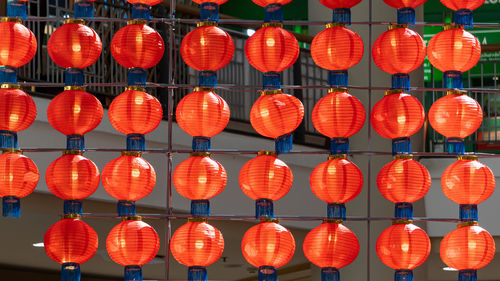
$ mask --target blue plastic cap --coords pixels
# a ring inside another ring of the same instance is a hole
[[[458,9],[460,10],[456,10],[454,16],[455,24],[465,26],[463,27],[469,28],[473,28],[473,11],[468,9]]]
[[[7,1],[7,17],[15,17],[20,18],[26,21],[27,17],[27,2],[19,1]]]
[[[327,218],[330,219],[336,219],[344,221],[346,218],[346,209],[345,204],[341,203],[328,203],[327,208]]]
[[[338,8],[332,10],[332,23],[338,23],[347,25],[351,25],[351,12],[349,8]]]
[[[9,66],[0,66],[0,84],[6,83],[13,84],[17,84],[17,69],[13,67]],[[12,2],[7,2],[10,3]]]
[[[470,270],[460,270],[459,272],[459,276],[458,280],[461,281],[477,281],[477,270],[472,270],[472,269]]]
[[[124,267],[124,281],[142,281],[143,279],[142,269],[141,266],[137,265],[129,265]]]
[[[210,216],[210,204],[209,200],[192,200],[191,203],[191,215],[194,217],[206,217]]]
[[[459,209],[459,215],[460,221],[464,222],[477,221],[478,221],[478,210],[477,205],[471,204],[460,204]]]
[[[400,138],[397,138],[392,140],[392,153],[393,155],[404,154],[410,154],[411,152],[411,141],[409,137],[404,137]]]
[[[213,88],[217,87],[217,73],[214,71],[200,71],[199,74],[199,86],[202,87],[206,87]]]
[[[394,280],[397,281],[413,281],[413,274],[412,270],[396,270]]]
[[[0,130],[0,149],[7,149],[14,148],[18,148],[18,144],[17,133],[13,131]]]
[[[139,19],[149,21],[151,17],[151,7],[148,5],[140,3],[134,3],[132,7],[132,19]]]
[[[443,73],[443,86],[444,88],[453,89],[463,89],[463,83],[462,72],[458,71],[447,71]]]
[[[134,216],[136,215],[136,211],[135,202],[133,201],[120,200],[117,205],[117,210],[118,216],[123,217],[130,216]]]
[[[414,26],[416,21],[415,14],[415,9],[410,7],[405,7],[397,10],[397,23],[400,24],[407,24],[410,26]]]
[[[462,155],[465,154],[465,144],[463,139],[459,138],[448,138],[446,141],[446,152],[450,154]]]
[[[13,196],[5,196],[2,198],[3,204],[3,217],[17,218],[21,217],[21,213],[20,198]]]
[[[347,138],[332,138],[330,141],[330,155],[344,154],[348,154],[349,152],[349,139]]]
[[[410,78],[409,74],[403,73],[396,73],[398,74],[393,74],[391,78],[391,89],[401,89],[405,91],[409,91],[410,89]]]
[[[272,3],[274,4],[270,4],[265,7],[265,16],[264,21],[267,22],[283,22],[283,9],[282,5],[277,3]]]
[[[293,136],[291,133],[279,137],[275,139],[275,150],[278,154],[287,153],[291,152],[293,149]]]
[[[278,72],[264,72],[263,75],[263,89],[266,90],[277,90],[281,89],[281,74]]]
[[[188,281],[207,281],[208,279],[207,275],[207,271],[205,267],[197,266],[192,266],[188,268]]]
[[[82,69],[76,68],[68,68],[66,69],[65,70],[65,85],[68,86],[83,86],[84,84],[84,74]]]
[[[396,219],[413,220],[413,207],[412,203],[402,202],[400,203],[396,203],[395,206],[395,217]]]
[[[346,70],[329,70],[328,75],[330,87],[343,87],[347,88],[348,86],[348,71]]]
[[[211,148],[211,142],[210,138],[206,137],[202,137],[198,136],[199,137],[193,137],[192,142],[192,150],[195,152],[205,152],[210,150]]]
[[[145,151],[145,136],[141,134],[128,134],[127,137],[126,147],[127,151]]]
[[[84,18],[90,19],[94,17],[94,5],[92,1],[85,1],[79,0],[81,1],[75,1],[74,4],[75,4],[74,11],[74,17],[77,18]]]
[[[219,22],[219,5],[215,3],[211,2],[205,2],[200,5],[200,20],[203,21],[212,21]]]
[[[255,201],[256,207],[255,211],[255,215],[257,219],[264,217],[270,218],[274,218],[273,201],[269,199],[259,199]]]
[[[80,200],[64,200],[64,214],[75,214],[82,215],[82,201]]]
[[[85,140],[83,135],[69,135],[65,138],[67,138],[66,145],[67,150],[78,150],[83,151],[85,148]]]
[[[61,281],[80,281],[81,277],[80,266],[78,263],[64,263],[62,264],[61,273]]]
[[[278,280],[277,275],[277,271],[275,267],[271,266],[260,266],[258,269],[258,280],[261,281],[276,281]]]
[[[340,281],[340,276],[339,271],[337,268],[331,267],[323,267],[325,268],[321,268],[321,281]]]
[[[131,68],[129,69],[128,70],[128,85],[131,86],[145,87],[146,86],[147,76],[146,70],[141,68]]]

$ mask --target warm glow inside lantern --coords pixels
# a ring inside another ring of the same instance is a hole
[[[22,20],[17,18],[3,18],[0,24],[0,34],[2,34],[2,39],[0,42],[0,66],[6,66],[16,68],[23,66],[32,60],[37,50],[37,41],[35,36],[27,27],[22,24]]]
[[[18,132],[27,129],[32,124],[36,117],[37,111],[35,104],[32,98],[25,92],[13,85],[3,84],[7,86],[0,88],[0,130],[5,131]]]

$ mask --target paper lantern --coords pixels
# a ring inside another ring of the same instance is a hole
[[[376,40],[372,49],[372,54],[375,64],[383,71],[391,74],[408,73],[418,68],[424,61],[426,54],[425,44],[421,36],[416,32],[408,28],[394,28],[381,34]]]
[[[47,109],[47,117],[50,125],[66,136],[75,134],[79,135],[83,135],[95,129],[101,122],[103,115],[103,108],[99,100],[91,94],[83,90],[77,89],[79,90],[66,90],[61,93],[52,99]]]
[[[280,72],[292,66],[299,56],[299,47],[297,39],[289,32],[280,27],[272,26],[264,26],[256,31],[252,36],[247,39],[245,46],[245,54],[250,64],[261,72]]]
[[[261,222],[251,228],[244,234],[241,245],[243,254],[248,263],[256,267],[267,266],[278,268],[287,264],[291,259],[295,250],[295,241],[293,236],[289,230],[282,226],[274,222]]]
[[[416,97],[414,97],[409,94],[399,91],[400,92],[386,94],[373,108],[371,116],[371,122],[374,129],[379,135],[385,138],[392,139],[405,137],[409,137],[418,132],[423,125],[425,120],[425,113],[423,107]]]
[[[396,224],[384,230],[377,239],[376,246],[376,251],[379,258],[384,264],[396,270],[412,270],[422,264],[426,260],[430,253],[431,247],[430,240],[424,230],[412,224]]]
[[[301,124],[304,114],[304,108],[302,102],[295,97],[287,94],[280,93],[276,94],[263,94],[252,106],[250,114],[250,122],[253,128],[261,135],[272,138],[276,138],[294,131]]]
[[[162,2],[161,0],[127,0],[128,3],[133,4],[142,4],[150,6],[154,6]]]
[[[156,183],[156,174],[153,166],[141,157],[140,154],[132,152],[124,152],[121,156],[109,162],[102,171],[102,184],[106,191],[114,198],[121,201],[136,201],[141,199],[148,195],[153,190]]]
[[[199,4],[208,3],[215,3],[219,5],[220,5],[228,1],[229,0],[193,0],[193,2],[195,2]]]
[[[428,0],[383,0],[386,4],[393,8],[397,9],[406,8],[415,8],[425,3]]]
[[[491,262],[495,254],[495,241],[488,231],[477,225],[458,227],[446,235],[441,242],[440,249],[440,254],[441,258],[446,265],[457,270],[476,270],[482,268]]]
[[[429,111],[429,122],[434,130],[448,138],[464,138],[475,132],[481,125],[483,117],[483,112],[478,102],[472,98],[466,95],[449,94],[439,99],[433,103]]]
[[[293,176],[292,172],[286,163],[277,158],[276,153],[260,152],[256,158],[250,160],[241,168],[239,176],[239,183],[242,190],[246,195],[254,200],[261,199],[269,199],[276,202],[289,192],[293,182]]]
[[[357,237],[352,231],[342,224],[336,223],[330,223],[326,222],[310,231],[305,238],[303,245],[304,254],[309,261],[319,267],[323,268],[327,267],[340,268],[344,267],[352,263],[358,255],[360,246]]]
[[[450,71],[457,71],[464,72],[469,70],[476,65],[480,58],[481,54],[481,47],[477,38],[470,33],[460,28],[453,28],[451,29],[445,30],[433,36],[428,43],[427,54],[428,59],[433,66],[443,72]]]
[[[227,183],[227,176],[226,171],[222,165],[216,161],[212,159],[208,153],[193,153],[191,157],[177,165],[173,174],[173,182],[176,189],[181,195],[191,200],[205,200],[217,196],[225,187]]]
[[[64,200],[80,200],[88,197],[96,191],[99,185],[100,175],[98,168],[92,161],[79,154],[65,154],[52,162],[47,169],[45,176],[47,186],[54,195]]]
[[[64,218],[50,227],[45,234],[44,239],[44,247],[45,251],[50,258],[56,262],[63,264],[68,263],[72,263],[83,264],[92,258],[96,252],[98,247],[98,237],[96,233],[89,225],[77,218]]]
[[[355,32],[342,26],[332,26],[327,28],[315,36],[311,45],[311,55],[315,63],[322,68],[329,70],[345,70],[359,63],[363,56],[364,50],[363,42],[360,36]]]
[[[447,198],[458,204],[469,204],[476,205],[484,201],[490,197],[495,188],[495,176],[489,167],[477,161],[477,157],[471,156],[461,156],[456,162],[446,168],[441,178],[441,185],[443,192]]]
[[[330,157],[329,160],[318,165],[312,172],[309,178],[310,185],[313,192],[320,199],[328,203],[345,203],[352,200],[361,192],[363,184],[363,176],[360,169],[355,164],[344,158]]]
[[[363,0],[319,0],[319,2],[325,6],[330,9],[349,8],[351,8],[355,6],[361,2]]]
[[[254,3],[260,6],[264,7],[271,4],[279,4],[284,5],[289,3],[293,0],[252,0]]]
[[[424,197],[427,193],[431,185],[431,178],[429,173],[425,166],[409,157],[405,158],[397,157],[394,160],[384,166],[380,171],[377,177],[377,185],[380,192],[386,199],[394,203],[412,203]]]
[[[109,108],[108,115],[110,122],[115,129],[120,132],[127,135],[132,134],[148,134],[157,128],[161,121],[163,116],[163,111],[160,102],[154,97],[141,90],[129,89],[113,99],[113,100]]]
[[[100,38],[96,32],[91,28],[83,24],[85,21],[78,19],[67,20],[67,21],[53,32],[48,41],[47,47],[50,58],[58,65],[64,68],[85,68],[95,63],[101,54],[102,48],[102,43]]]
[[[197,266],[206,267],[217,261],[222,255],[224,248],[224,239],[222,233],[215,227],[205,222],[192,221],[185,224],[176,230],[171,239],[170,248],[175,259],[180,263],[188,267]]]
[[[36,117],[37,111],[34,101],[27,93],[19,89],[11,88],[0,88],[0,130],[19,132],[28,128],[32,124]]]
[[[36,53],[37,49],[37,41],[35,36],[27,27],[23,25],[21,20],[16,18],[3,18],[0,24],[0,34],[2,34],[2,40],[0,40],[0,66],[9,66],[17,68],[30,62]]]
[[[108,235],[106,241],[106,249],[111,259],[115,262],[123,266],[141,266],[151,261],[157,255],[160,245],[160,241],[157,233],[153,227],[142,221],[141,221],[139,217],[135,217],[132,219],[123,221],[112,229]]]
[[[185,132],[194,137],[199,136],[208,137],[212,137],[220,133],[228,124],[230,117],[230,110],[228,105],[225,100],[212,91],[204,91],[197,89],[181,99],[176,108],[176,120],[179,125]]]
[[[357,133],[362,127],[366,118],[366,112],[361,102],[355,97],[351,95],[345,90],[336,89],[331,91],[325,96],[320,99],[315,106],[312,112],[312,121],[314,126],[321,134],[331,138],[347,138]]]
[[[111,43],[111,52],[114,59],[121,65],[126,68],[141,68],[145,69],[153,67],[160,61],[163,56],[164,50],[164,43],[159,33],[147,25],[143,21],[137,20],[132,22],[115,33]]]
[[[233,56],[235,48],[233,40],[229,34],[217,26],[200,26],[187,34],[183,39],[181,45],[180,50],[182,58],[186,64],[198,71],[216,71],[226,66],[231,60]]]
[[[39,180],[39,170],[33,161],[19,152],[13,150],[0,155],[0,197],[8,197],[13,196],[18,198],[22,198],[27,196],[33,192]]]
[[[473,10],[480,7],[486,1],[484,0],[440,0],[442,4],[451,9],[456,11],[462,9]]]

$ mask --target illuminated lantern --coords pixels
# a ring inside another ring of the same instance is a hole
[[[119,201],[118,206],[118,210],[119,216],[135,215],[135,201],[142,199],[149,194],[153,190],[156,183],[156,174],[153,166],[141,157],[141,153],[129,151],[124,151],[121,156],[106,164],[102,172],[102,184],[106,191],[113,197]]]
[[[495,241],[488,231],[477,225],[469,225],[466,223],[457,228],[446,235],[441,242],[440,249],[440,254],[441,258],[446,265],[452,268],[459,270],[459,280],[464,280],[477,281],[477,270],[489,264],[495,256]]]
[[[163,111],[160,102],[154,97],[146,93],[143,89],[135,87],[128,87],[126,91],[122,93],[113,100],[109,108],[108,115],[111,124],[119,132],[127,135],[127,144],[128,148],[135,148],[132,150],[144,150],[145,148],[144,135],[150,133],[158,127],[163,117]],[[140,143],[137,147],[130,147],[130,141],[135,138],[138,138]]]
[[[34,101],[27,93],[17,88],[16,85],[5,84],[0,90],[0,130],[5,131],[18,132],[27,129],[32,124],[36,117],[37,111]]]
[[[227,65],[233,57],[235,48],[233,40],[229,34],[217,26],[200,26],[187,34],[182,41],[180,49],[182,57],[185,63],[196,70],[201,71],[216,71]]]
[[[83,135],[95,129],[101,122],[103,115],[103,108],[99,100],[93,95],[87,92],[80,87],[74,86],[70,86],[69,89],[64,91],[52,99],[47,109],[47,117],[50,124],[58,131],[67,136],[74,135]]]
[[[379,258],[385,265],[396,270],[395,275],[395,280],[413,280],[413,274],[412,270],[424,263],[430,253],[431,247],[430,240],[424,230],[410,223],[405,223],[403,224],[395,224],[384,230],[377,239],[376,246],[376,251]]]
[[[158,252],[160,245],[160,240],[156,231],[149,225],[141,220],[141,217],[128,217],[127,220],[123,221],[112,229],[108,235],[106,241],[106,249],[111,259],[115,262],[125,267],[124,272],[124,281],[131,281],[142,280],[142,266],[147,263],[153,260]]]
[[[79,19],[70,19],[65,21],[65,23],[53,32],[48,41],[47,47],[50,58],[58,65],[64,68],[85,68],[95,63],[101,54],[102,46],[101,40],[97,33],[91,28],[85,25],[83,20]]]
[[[20,199],[27,196],[33,192],[39,180],[39,170],[33,161],[22,154],[21,150],[11,149],[5,151],[0,157],[0,196],[3,197],[3,216],[16,218],[21,216]]]
[[[409,90],[410,86],[410,79],[408,74],[418,68],[424,61],[426,54],[425,44],[421,36],[416,32],[404,26],[399,25],[389,26],[389,30],[381,34],[376,40],[372,49],[372,54],[375,64],[383,71],[392,75],[392,89],[400,89]]]
[[[265,221],[250,228],[244,235],[242,240],[241,247],[244,256],[248,263],[258,268],[259,281],[277,281],[277,274],[276,269],[285,265],[290,261],[295,251],[295,241],[293,236],[289,230],[275,222]]]
[[[275,91],[268,92],[264,91],[262,95],[257,100],[253,105],[250,112],[250,122],[253,128],[261,135],[275,139],[276,139],[276,148],[277,152],[285,152],[291,150],[292,135],[288,135],[292,132],[299,126],[303,119],[304,113],[304,108],[302,102],[295,97],[290,95],[281,93],[281,91],[276,91],[279,93],[274,93]]]
[[[440,0],[442,4],[450,9],[455,11],[454,20],[457,25],[463,25],[468,27],[472,27],[473,23],[473,10],[480,7],[486,0]]]
[[[2,34],[2,39],[0,42],[0,64],[1,68],[11,67],[12,68],[18,68],[28,63],[35,56],[37,49],[37,41],[34,35],[27,27],[22,24],[22,20],[17,18],[2,18],[0,25],[0,34]]]
[[[195,2],[199,4],[208,3],[215,3],[219,5],[220,5],[228,1],[229,0],[193,0],[193,2]]]
[[[64,204],[65,214],[72,213],[81,214],[81,200],[86,198],[93,194],[98,188],[100,180],[100,174],[96,165],[90,160],[82,156],[82,152],[78,150],[76,151],[65,151],[62,156],[52,162],[47,169],[45,176],[47,186],[52,193],[59,198],[65,200]]]
[[[256,216],[273,216],[273,201],[277,201],[288,193],[293,183],[293,176],[292,172],[286,163],[277,158],[277,154],[269,151],[261,151],[256,158],[250,160],[241,168],[239,176],[239,184],[245,195],[256,201]]]
[[[207,276],[206,267],[217,261],[222,255],[224,248],[224,239],[222,233],[216,228],[208,223],[203,219],[190,219],[187,223],[178,228],[173,235],[170,243],[170,247],[172,254],[177,261],[182,264],[189,267],[188,276],[188,281],[203,280],[207,280]]]
[[[161,0],[127,0],[128,3],[133,4],[141,4],[149,6],[153,6],[158,4],[162,2]]]
[[[444,81],[443,85],[447,88],[456,88],[461,89],[463,86],[462,73],[469,70],[476,65],[480,58],[481,54],[481,46],[477,38],[470,33],[456,26],[445,26],[445,30],[433,36],[428,43],[427,54],[428,59],[431,64],[438,69],[443,72]]]
[[[397,22],[399,24],[408,24],[415,25],[415,8],[425,3],[428,0],[384,0],[385,3],[393,8],[397,9],[397,17],[398,15]]]
[[[98,237],[95,231],[87,224],[79,219],[79,216],[73,215],[65,215],[65,217],[50,227],[45,234],[44,239],[44,247],[45,251],[50,258],[56,262],[62,264],[61,280],[66,281],[76,281],[80,280],[80,265],[86,262],[92,258],[96,252],[98,247]]]
[[[245,54],[250,64],[261,72],[280,72],[292,66],[299,56],[299,47],[297,39],[289,32],[282,28],[277,26],[272,26],[269,22],[267,27],[266,24],[255,32],[251,37],[247,39],[245,46]]]
[[[205,215],[209,215],[209,203],[208,199],[215,197],[224,189],[227,183],[227,176],[226,171],[222,165],[211,158],[209,153],[196,152],[191,153],[191,157],[180,163],[175,169],[173,175],[173,182],[176,189],[182,196],[192,200],[191,207],[191,215],[201,215],[199,211]]]
[[[131,20],[129,24],[115,33],[111,43],[111,52],[114,59],[121,65],[126,68],[139,68],[146,69],[155,66],[162,58],[164,51],[164,43],[159,33],[147,25],[145,21],[137,20]]]
[[[289,3],[293,0],[252,0],[254,3],[260,6],[265,7],[271,4],[277,4],[284,5]]]
[[[228,105],[225,100],[210,90],[198,87],[192,92],[181,99],[176,108],[176,120],[180,127],[187,133],[193,137],[193,151],[209,150],[210,138],[220,133],[228,124],[230,117],[230,110]]]
[[[304,240],[303,247],[304,254],[309,261],[322,269],[322,281],[333,280],[339,280],[339,269],[352,263],[358,255],[360,246],[356,235],[349,229],[342,224],[325,221],[319,226],[310,231]],[[338,278],[333,278],[329,276],[335,276]]]

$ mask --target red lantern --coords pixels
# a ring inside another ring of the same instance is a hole
[[[415,8],[425,3],[428,0],[382,0],[388,5],[396,9],[407,8]]]
[[[321,67],[328,70],[345,70],[357,64],[362,59],[364,50],[363,42],[360,36],[355,32],[342,26],[337,26],[331,25],[314,37],[311,46],[311,55],[316,64]]]
[[[459,156],[459,159],[454,163],[446,168],[441,178],[441,185],[443,192],[447,198],[458,204],[476,205],[484,201],[490,197],[495,188],[495,177],[492,171],[485,165],[477,160],[477,156]]]
[[[318,165],[312,172],[309,179],[310,185],[313,192],[320,199],[328,203],[345,203],[352,200],[361,192],[363,184],[363,176],[360,170],[356,165],[345,158],[340,158],[336,156],[331,156],[329,160]]]
[[[429,122],[434,130],[448,138],[460,138],[462,139],[474,133],[481,125],[483,117],[483,111],[477,101],[467,95],[453,94],[448,94],[433,103],[429,111]]]
[[[488,231],[477,225],[472,225],[470,226],[462,226],[452,231],[445,236],[441,242],[440,249],[440,254],[441,258],[446,265],[457,270],[477,270],[489,264],[492,260],[495,254],[495,241]]]
[[[45,234],[44,239],[44,247],[45,251],[50,258],[56,262],[63,264],[70,263],[83,264],[92,258],[96,252],[98,247],[98,237],[96,233],[89,225],[77,218],[64,218],[50,227]]]
[[[96,32],[91,28],[83,24],[85,21],[78,19],[73,19],[69,20],[66,20],[64,24],[53,32],[49,39],[47,47],[50,58],[58,65],[64,68],[85,68],[95,63],[101,54],[102,48],[102,43],[100,38]]]
[[[187,34],[182,41],[180,51],[184,62],[196,70],[201,71],[216,71],[226,66],[231,60],[233,56],[235,48],[234,43],[231,37],[228,33],[216,26],[200,26]]]
[[[79,135],[83,135],[95,129],[101,122],[103,115],[103,108],[99,100],[91,94],[83,90],[80,90],[79,87],[75,87],[76,90],[66,90],[61,93],[52,99],[47,109],[47,117],[50,125],[66,136],[75,134]]]
[[[163,116],[163,111],[160,102],[154,97],[141,90],[128,89],[113,100],[109,108],[108,115],[110,121],[113,127],[118,131],[126,135],[133,134],[148,134],[157,128],[161,121]]]
[[[219,5],[220,5],[228,1],[229,0],[193,0],[193,2],[195,2],[199,4],[208,3],[215,3]]]
[[[162,2],[162,0],[127,0],[128,3],[133,4],[142,4],[150,6],[154,6]]]
[[[175,169],[173,175],[173,182],[176,189],[181,195],[191,200],[205,200],[217,196],[225,187],[227,183],[227,176],[226,171],[222,165],[211,158],[209,153],[192,153],[191,157],[180,163]]]
[[[133,219],[123,221],[112,229],[108,235],[106,241],[106,248],[111,259],[115,262],[123,266],[141,266],[151,261],[155,257],[159,250],[160,242],[157,232],[148,224],[140,220],[140,217],[134,217]]]
[[[106,164],[102,172],[102,184],[106,191],[114,198],[121,201],[136,201],[141,199],[148,195],[153,190],[156,183],[156,174],[153,166],[141,157],[139,153],[133,152],[123,152],[121,156]]]
[[[142,68],[146,69],[155,66],[160,61],[163,56],[164,50],[164,43],[159,33],[141,21],[132,21],[132,23],[124,27],[114,34],[111,44],[111,53],[115,60],[121,65],[126,68]]]
[[[371,116],[371,122],[374,129],[379,135],[385,138],[392,139],[405,137],[409,137],[418,132],[423,125],[425,118],[425,113],[423,107],[418,99],[400,90],[396,90],[396,93],[391,93],[392,91],[388,91],[384,97],[378,102],[377,102],[373,108]]]
[[[297,39],[289,32],[280,27],[272,26],[264,26],[258,30],[246,41],[245,48],[245,54],[250,64],[261,72],[280,72],[292,66],[299,56],[299,47]]]
[[[212,137],[220,133],[228,124],[230,117],[230,110],[228,105],[225,100],[212,91],[199,91],[199,88],[194,91],[183,98],[181,100],[177,106],[176,113],[176,120],[181,128],[190,135],[194,137],[199,136],[208,137]]]
[[[19,132],[26,129],[32,124],[36,117],[37,111],[34,101],[29,95],[20,89],[10,88],[0,88],[0,130]]]
[[[396,224],[386,229],[381,233],[376,242],[376,251],[379,258],[384,264],[396,270],[412,270],[422,264],[426,260],[430,253],[431,247],[430,240],[424,230],[412,224]]]
[[[384,166],[380,171],[377,177],[377,186],[382,195],[388,200],[394,203],[412,203],[424,197],[427,193],[431,185],[431,178],[427,169],[420,163],[414,160],[412,156],[395,156],[394,160]]]
[[[170,248],[175,259],[180,263],[188,267],[196,266],[205,267],[210,265],[217,261],[222,255],[224,248],[224,239],[222,233],[215,227],[205,222],[190,221],[176,230],[171,239]]]
[[[442,4],[451,9],[456,11],[457,10],[464,9],[473,10],[481,6],[486,1],[484,0],[440,0]]]
[[[304,114],[304,107],[300,100],[293,96],[287,94],[280,93],[276,94],[263,94],[252,106],[250,114],[250,121],[253,128],[261,135],[272,138],[277,138],[293,131],[301,124]]]
[[[279,4],[284,5],[289,3],[293,0],[252,0],[254,3],[260,6],[264,7],[271,4]]]
[[[358,255],[360,246],[357,237],[352,231],[342,224],[336,223],[330,223],[326,222],[315,228],[308,233],[304,241],[303,246],[304,254],[309,261],[319,267],[324,268],[328,267],[341,268],[350,264],[355,260]]]
[[[275,153],[271,152],[261,151],[256,158],[252,159],[245,164],[240,171],[239,178],[239,183],[242,190],[246,195],[254,200],[263,199],[269,199],[276,202],[289,192],[293,182],[293,175],[286,163],[278,159]]]
[[[244,234],[241,245],[243,254],[248,263],[256,267],[266,266],[270,266],[277,268],[284,266],[291,260],[295,250],[295,241],[293,236],[289,230],[282,226],[274,222],[262,222],[251,228]]]
[[[355,97],[349,94],[346,90],[335,89],[330,91],[327,95],[320,99],[315,106],[312,113],[312,121],[315,128],[322,134],[330,138],[348,138],[360,131],[365,121],[366,115],[365,110],[361,102]]]
[[[363,0],[319,0],[319,2],[328,8],[332,9],[345,8],[351,8],[355,6],[361,2]]]
[[[426,54],[425,44],[421,36],[416,32],[408,28],[394,28],[385,32],[378,37],[373,45],[372,52],[373,59],[376,65],[383,71],[391,74],[404,73],[409,73],[418,68],[424,61]]]
[[[476,65],[480,58],[481,54],[481,47],[479,42],[475,36],[461,28],[453,28],[441,32],[433,36],[428,43],[427,56],[431,64],[442,72],[449,71],[457,71],[464,72],[469,70]]]
[[[33,192],[39,180],[39,170],[33,161],[16,150],[11,152],[7,152],[0,155],[0,197],[8,197],[13,196],[18,198],[22,198],[27,196]]]
[[[45,178],[46,180],[47,186],[54,195],[64,200],[80,200],[88,197],[94,193],[99,186],[100,174],[96,165],[90,160],[79,154],[74,154],[66,153],[51,163],[47,169]]]
[[[37,41],[34,35],[27,27],[22,24],[22,20],[15,18],[3,18],[7,21],[0,22],[0,34],[2,34],[2,40],[0,40],[0,66],[9,66],[17,68],[30,62],[36,53],[37,49]]]

